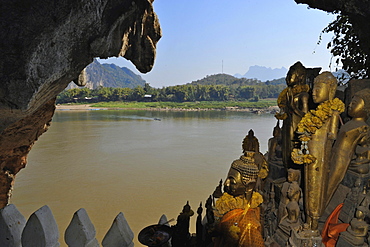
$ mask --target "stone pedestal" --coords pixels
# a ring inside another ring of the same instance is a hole
[[[280,245],[281,246],[285,246],[289,239],[291,235],[291,232],[297,231],[302,223],[301,220],[299,220],[295,223],[290,223],[286,220],[288,219],[286,217],[278,226],[278,228],[273,237],[274,241]]]
[[[322,239],[318,232],[313,232],[309,230],[305,230],[300,232],[293,230],[291,232],[291,236],[289,239],[288,247],[289,246],[297,247],[308,246],[325,247],[323,243],[322,244]]]

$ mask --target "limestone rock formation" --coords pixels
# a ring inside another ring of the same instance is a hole
[[[115,56],[122,56],[132,61],[139,70],[144,73],[150,71],[153,65],[155,57],[156,44],[161,36],[161,32],[158,20],[152,6],[153,0],[89,0],[37,1],[15,0],[3,2],[0,6],[0,52],[2,56],[0,63],[0,194],[0,209],[7,204],[9,192],[16,174],[26,163],[26,157],[33,144],[46,129],[54,112],[54,104],[56,95],[64,89],[70,81],[77,80],[81,71],[96,57],[105,58]]]

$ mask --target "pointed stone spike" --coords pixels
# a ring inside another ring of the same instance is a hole
[[[26,221],[25,217],[21,214],[13,204],[9,204],[2,209],[0,209],[0,247],[21,247],[21,234],[24,227],[25,227]]]
[[[170,225],[168,221],[167,217],[164,213],[160,218],[158,224],[163,224],[169,226],[170,226]],[[171,241],[168,241],[168,242],[162,245],[164,247],[171,247]],[[171,220],[173,220],[172,218]]]
[[[99,244],[95,237],[96,236],[96,232],[95,228],[90,219],[85,209],[81,208],[74,214],[72,219],[70,223],[65,232],[65,241],[69,247],[99,247]]]
[[[168,225],[169,227],[169,223],[167,223],[168,221],[167,217],[164,213],[160,218],[158,224],[159,224],[163,225],[161,224]]]
[[[59,235],[58,227],[50,209],[47,204],[39,209],[30,216],[22,233],[22,247],[57,247],[60,245],[58,241]]]
[[[118,246],[123,247],[130,247],[134,246],[133,240],[134,236],[134,234],[128,224],[122,212],[120,212],[115,218],[111,227],[108,231],[102,242],[102,246],[105,247],[114,247]]]

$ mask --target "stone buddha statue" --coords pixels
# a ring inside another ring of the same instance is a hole
[[[273,137],[269,139],[268,144],[268,162],[271,163],[273,162],[276,163],[280,164],[282,160],[282,149],[281,145],[282,137],[281,129],[279,125],[279,120],[273,130]]]
[[[349,226],[346,231],[341,233],[338,240],[337,245],[338,246],[367,246],[369,245],[365,244],[365,239],[368,233],[369,227],[369,226],[364,219],[369,210],[366,207],[362,206],[358,206],[355,214],[355,218],[352,219]]]
[[[281,190],[280,200],[279,204],[278,213],[278,222],[281,223],[281,222],[284,218],[288,216],[288,209],[287,207],[290,202],[291,201],[296,198],[296,194],[294,194],[299,192],[298,198],[296,201],[298,202],[301,194],[300,191],[301,190],[298,184],[298,183],[300,179],[300,172],[301,171],[290,168],[288,171],[287,181],[283,183]],[[294,183],[298,186],[299,191],[292,190],[296,188],[290,186]]]
[[[291,66],[287,74],[286,78],[287,88],[282,91],[279,96],[278,101],[278,105],[280,109],[280,113],[276,115],[277,118],[283,120],[282,132],[285,134],[282,137],[282,151],[283,149],[282,157],[284,165],[288,168],[294,167],[294,164],[290,157],[294,145],[298,140],[295,134],[298,124],[303,116],[308,112],[309,108],[308,104],[309,100],[309,93],[310,88],[306,83],[306,69],[301,62],[297,62]]]
[[[258,166],[255,164],[254,155],[249,155],[247,156],[242,156],[241,159],[236,160],[232,163],[226,179],[224,183],[224,193],[216,202],[214,213],[216,221],[215,226],[216,232],[218,235],[213,246],[252,246],[261,247],[265,245],[262,236],[262,231],[259,206],[263,200],[261,195],[257,192],[255,192],[255,188],[259,172]]]
[[[190,219],[194,214],[194,213],[189,204],[189,202],[187,202],[187,203],[183,208],[182,212],[178,215],[177,219],[177,223],[174,227],[174,231],[171,242],[173,246],[183,247],[188,246],[188,243],[190,239],[190,234],[189,229],[190,223]]]
[[[370,161],[370,134],[368,133],[364,138],[360,140],[356,147],[355,152],[355,158],[351,160],[351,161],[350,165],[348,169],[359,174],[365,174],[369,173],[370,169],[369,165]]]
[[[255,165],[257,165],[260,174],[259,174],[256,187],[256,190],[262,190],[262,182],[261,180],[266,178],[268,175],[269,170],[267,162],[264,156],[260,151],[259,147],[259,143],[258,139],[254,136],[254,132],[251,128],[251,130],[249,130],[248,135],[243,139],[242,146],[244,156],[241,156],[240,159],[243,159],[248,156],[252,157],[254,160]]]
[[[296,164],[305,164],[304,168],[305,210],[306,208],[307,222],[312,230],[318,230],[318,220],[322,214],[326,205],[325,196],[325,190],[319,188],[326,188],[328,181],[329,162],[332,150],[332,146],[337,135],[339,120],[339,114],[344,111],[344,103],[337,98],[334,98],[337,86],[337,79],[329,72],[323,72],[315,78],[312,93],[314,103],[319,104],[317,108],[305,114],[298,125],[297,132],[302,143],[301,149],[293,149],[292,158]]]
[[[331,153],[329,180],[327,192],[327,201],[328,203],[340,183],[343,179],[348,168],[357,146],[362,143],[366,143],[369,131],[369,127],[366,122],[369,116],[370,104],[370,89],[364,89],[354,94],[354,95],[348,107],[348,115],[353,118],[342,126],[339,131]]]

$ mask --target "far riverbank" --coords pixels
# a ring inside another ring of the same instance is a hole
[[[87,103],[86,104],[80,103],[57,104],[57,110],[127,110],[133,110],[156,111],[226,111],[240,111],[258,113],[266,112],[273,113],[279,110],[276,103],[276,99],[264,99],[257,102],[243,101],[213,101],[191,102],[117,102],[100,102],[91,104]]]
[[[280,109],[276,106],[272,106],[259,108],[230,107],[220,108],[181,108],[177,107],[169,108],[171,107],[159,108],[147,107],[141,108],[129,107],[131,108],[126,107],[122,108],[118,107],[98,107],[91,104],[79,104],[77,105],[71,104],[61,105],[56,105],[56,110],[84,111],[93,110],[132,110],[155,111],[236,111],[256,113],[275,113]]]

